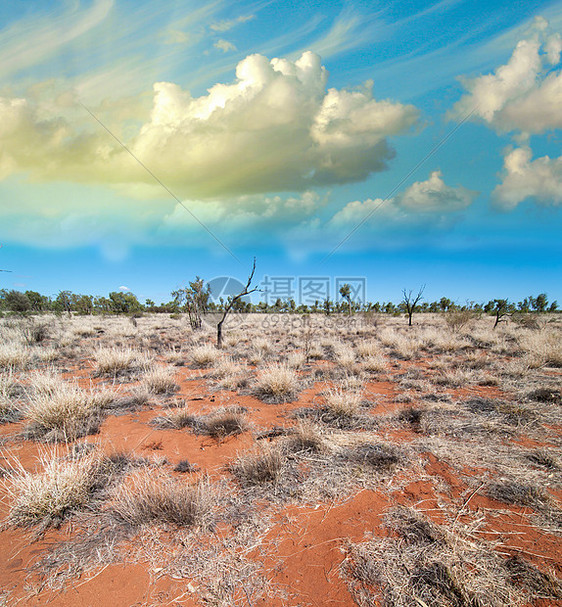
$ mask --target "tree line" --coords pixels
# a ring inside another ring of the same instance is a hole
[[[187,313],[196,323],[199,313],[223,313],[231,303],[229,299],[213,300],[208,286],[198,276],[195,281],[171,293],[172,300],[158,304],[147,298],[143,304],[132,292],[112,292],[105,296],[98,296],[61,291],[55,296],[47,296],[34,291],[0,290],[0,312],[17,314],[62,313],[85,315],[115,314],[130,315],[139,315],[145,312],[156,313]],[[309,304],[299,304],[293,299],[278,299],[273,302],[261,301],[254,303],[238,298],[231,307],[237,312],[270,313],[322,313],[326,314],[368,312],[395,315],[418,313],[438,313],[460,311],[470,311],[476,313],[495,314],[500,321],[504,316],[516,313],[551,313],[559,311],[557,301],[549,302],[547,294],[541,293],[536,296],[529,296],[518,302],[511,302],[507,299],[499,298],[480,303],[472,301],[459,304],[446,297],[431,302],[418,300],[404,289],[402,300],[398,302],[357,302],[353,300],[344,285],[340,300],[327,299]],[[198,314],[193,315],[195,307]]]

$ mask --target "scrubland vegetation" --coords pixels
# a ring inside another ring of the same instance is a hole
[[[247,315],[224,328],[222,349],[215,348],[215,327],[206,323],[194,330],[187,314],[146,314],[137,317],[55,314],[0,318],[0,484],[3,524],[0,534],[5,569],[11,557],[7,538],[17,533],[38,546],[13,576],[0,601],[14,606],[34,594],[73,587],[78,577],[95,582],[97,571],[111,563],[140,564],[185,583],[185,592],[200,605],[312,604],[299,585],[303,572],[294,555],[307,552],[305,574],[323,585],[341,584],[341,604],[409,606],[463,606],[554,605],[562,599],[562,318],[556,314],[520,312],[497,321],[495,316],[460,309],[413,315],[413,327],[403,317],[369,310],[360,313]],[[338,518],[338,509],[355,505],[359,509],[351,520]],[[307,523],[321,514],[320,536]],[[295,549],[283,553],[285,542],[293,542]]]

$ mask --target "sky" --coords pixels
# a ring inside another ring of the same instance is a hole
[[[562,303],[562,3],[467,0],[403,1],[181,0],[16,0],[0,3],[0,270],[0,288],[37,291],[54,296],[61,290],[100,295],[119,290],[133,292],[142,300],[169,301],[171,291],[196,278],[234,277],[244,282],[256,257],[256,284],[266,290],[253,298],[310,297],[312,284],[323,285],[332,299],[343,282],[353,283],[357,298],[399,301],[403,290],[424,288],[427,301],[446,296],[459,303],[505,297],[515,301],[543,292]]]

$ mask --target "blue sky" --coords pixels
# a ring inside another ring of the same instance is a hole
[[[199,274],[207,279],[227,275],[245,279],[255,255],[258,277],[316,277],[365,277],[369,299],[399,301],[402,289],[426,285],[427,300],[447,296],[459,302],[505,297],[515,300],[540,292],[562,301],[561,251],[562,159],[562,2],[527,3],[444,0],[437,2],[276,2],[75,0],[21,1],[0,4],[0,269],[0,288],[31,289],[54,295],[61,289],[100,294],[128,288],[142,299],[168,300],[170,291]]]

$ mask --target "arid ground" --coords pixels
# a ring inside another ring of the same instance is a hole
[[[183,316],[147,315],[140,318],[44,316],[0,319],[0,515],[0,605],[105,606],[350,606],[474,607],[562,605],[562,318],[558,315],[521,315],[493,328],[494,317],[417,314],[411,328],[402,316],[254,315],[233,319],[226,329],[224,349],[216,350],[212,325],[194,333]]]

